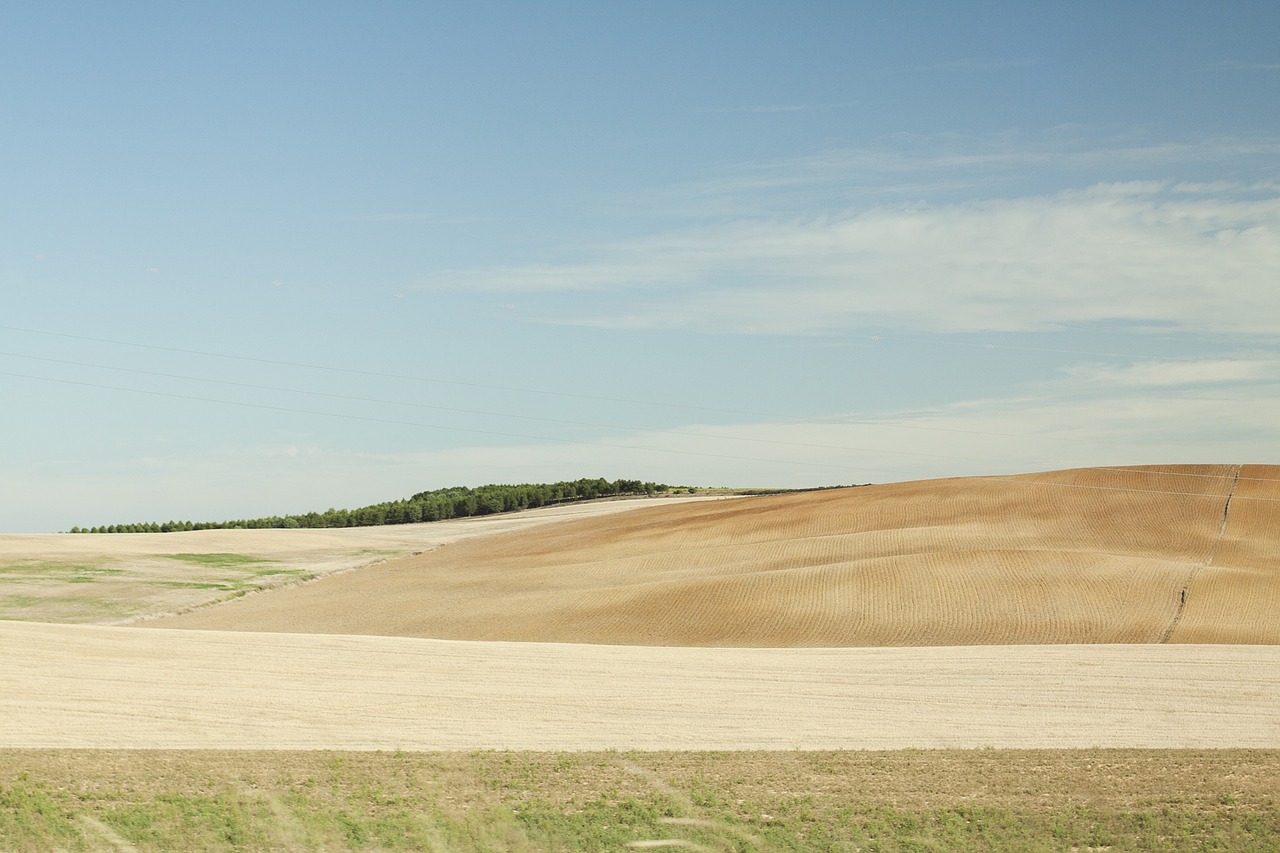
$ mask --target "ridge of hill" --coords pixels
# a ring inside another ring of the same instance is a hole
[[[1090,643],[1280,643],[1280,465],[1168,465],[1079,469],[1015,476],[931,480],[653,508],[458,543],[427,553],[146,623],[141,626],[465,639],[640,645],[774,647],[901,646]]]
[[[350,510],[330,508],[322,512],[211,522],[172,521],[113,524],[85,528],[73,527],[70,533],[163,533],[221,529],[320,529],[410,524],[504,513],[546,506],[616,497],[665,495],[674,492],[698,493],[699,488],[623,479],[614,480],[582,478],[577,480],[532,484],[492,484],[475,487],[456,486],[420,492],[406,499],[387,501]]]

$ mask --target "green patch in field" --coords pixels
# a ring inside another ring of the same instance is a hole
[[[27,560],[0,566],[0,583],[28,582],[33,580],[42,581],[54,581],[74,583],[91,583],[103,577],[123,574],[123,569],[105,566],[98,563],[88,563],[36,560]]]
[[[24,620],[73,622],[94,621],[109,617],[125,616],[133,613],[137,610],[131,603],[89,596],[43,595],[0,595],[0,618],[10,618]]]
[[[75,813],[64,799],[42,789],[38,783],[32,784],[20,781],[12,786],[0,785],[0,847],[7,849],[53,849],[79,845],[80,833],[73,821]]]
[[[297,580],[307,580],[314,576],[305,569],[271,567],[236,572],[232,574],[219,573],[214,577],[203,580],[183,580],[161,579],[145,581],[152,585],[176,588],[237,590],[261,588],[278,585],[277,583],[263,583],[264,581]]]
[[[229,553],[209,553],[205,554],[189,553],[170,554],[156,555],[162,558],[176,560],[216,568],[229,568],[269,562],[261,558],[246,555]]]
[[[161,580],[149,580],[144,583],[153,586],[181,589],[211,589],[225,591],[231,591],[238,588],[235,584],[214,581],[210,582]]]
[[[207,794],[166,792],[147,802],[118,804],[98,818],[128,842],[144,849],[172,849],[175,842],[188,849],[265,849],[270,847],[270,814],[261,801],[226,792]]]

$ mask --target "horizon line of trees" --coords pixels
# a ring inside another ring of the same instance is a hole
[[[602,498],[665,494],[682,491],[694,494],[698,489],[636,480],[581,479],[547,484],[492,484],[473,488],[460,486],[420,492],[406,499],[375,504],[351,510],[331,508],[323,512],[215,522],[172,521],[105,525],[85,528],[73,527],[69,533],[160,533],[214,529],[336,528],[415,523],[502,513],[543,506]]]

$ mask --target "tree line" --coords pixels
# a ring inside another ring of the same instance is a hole
[[[473,488],[460,486],[420,492],[406,499],[375,504],[351,510],[331,508],[323,512],[215,522],[172,521],[106,525],[86,528],[72,527],[70,533],[157,533],[213,529],[336,528],[414,523],[494,514],[563,503],[610,497],[667,494],[677,491],[697,492],[697,489],[635,480],[580,479],[547,484],[493,484]]]

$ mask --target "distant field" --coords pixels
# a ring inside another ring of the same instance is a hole
[[[424,554],[143,624],[149,627],[360,634],[461,639],[688,646],[799,647],[1094,643],[1280,643],[1280,466],[1204,466],[1074,470],[1022,476],[928,481],[660,507],[459,542]]]
[[[518,531],[569,520],[705,498],[683,497],[597,501],[542,508],[523,512],[419,524],[329,529],[208,530],[159,534],[98,534],[0,535],[0,619],[89,624],[118,624],[199,606],[421,552],[465,539],[507,531]]]

